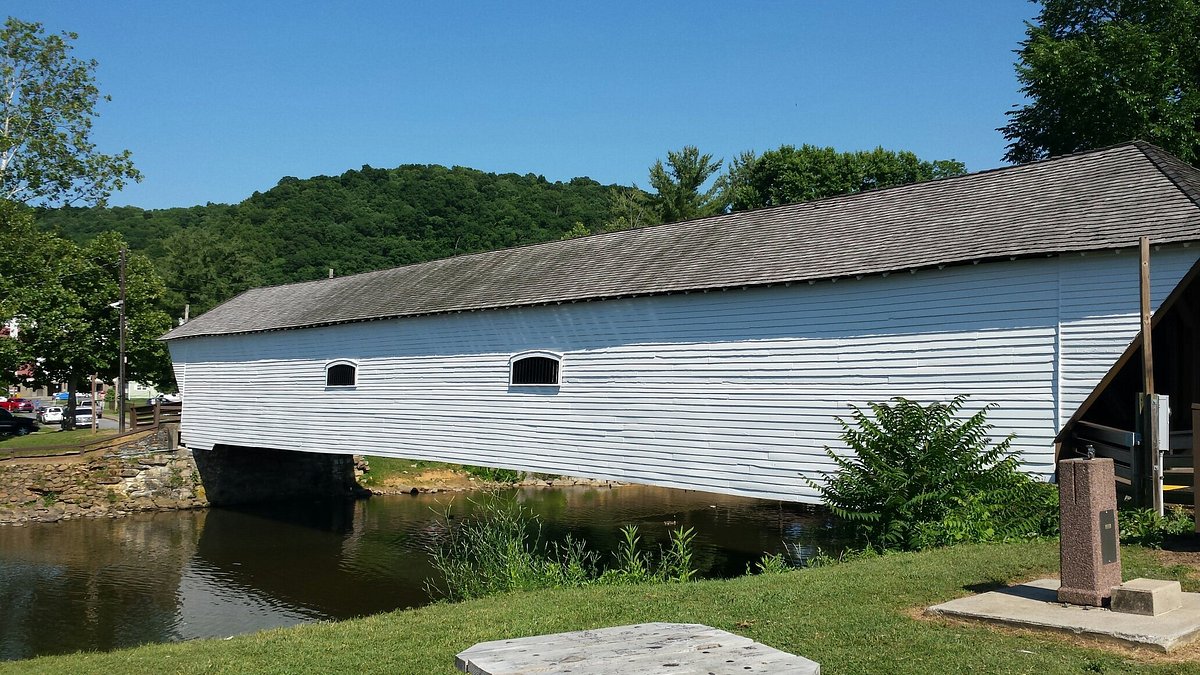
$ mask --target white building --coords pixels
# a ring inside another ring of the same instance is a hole
[[[251,290],[166,334],[185,402],[182,440],[191,447],[250,446],[319,452],[388,455],[598,477],[794,501],[815,499],[804,479],[831,468],[824,447],[840,448],[838,418],[858,405],[899,395],[925,401],[970,394],[969,409],[993,402],[997,437],[1011,432],[1029,470],[1045,476],[1053,470],[1055,437],[1139,332],[1138,237],[1152,239],[1153,303],[1162,303],[1200,256],[1200,173],[1150,145],[1133,143],[1088,153],[949,179],[823,200],[441,260],[352,276]]]

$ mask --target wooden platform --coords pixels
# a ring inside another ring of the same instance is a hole
[[[821,667],[814,661],[784,652],[728,632],[697,624],[649,623],[480,643],[456,655],[456,665],[461,671],[474,675],[566,674],[579,675],[597,675],[619,673],[623,675],[709,674],[714,675],[761,673],[819,675]]]

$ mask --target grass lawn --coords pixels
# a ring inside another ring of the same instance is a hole
[[[461,465],[419,460],[376,456],[368,456],[370,471],[360,478],[360,482],[367,487],[381,486],[390,479],[401,480],[414,479],[430,471],[462,471]]]
[[[32,456],[38,454],[35,450],[48,447],[62,445],[80,445],[116,435],[116,430],[98,430],[94,434],[90,428],[65,431],[43,426],[41,431],[24,436],[11,436],[0,439],[0,457],[17,455],[24,456]]]
[[[82,654],[0,664],[0,673],[366,673],[453,673],[454,654],[481,641],[652,621],[705,623],[819,661],[824,673],[1200,673],[1200,663],[1151,656],[1148,662],[1129,653],[1083,646],[1068,639],[913,619],[909,612],[987,586],[1044,575],[1057,569],[1057,542],[984,546],[966,546],[923,553],[895,555],[785,574],[683,584],[555,590],[493,597],[452,605],[445,604],[348,621],[274,630],[229,639],[149,646],[106,654]],[[1145,549],[1125,548],[1126,576],[1184,576],[1185,567],[1163,569]],[[1185,580],[1185,586],[1196,591],[1196,583]]]

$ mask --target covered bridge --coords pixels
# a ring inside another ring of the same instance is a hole
[[[1169,296],[1200,254],[1200,173],[1154,146],[1137,143],[959,177],[822,200],[464,256],[338,278],[250,290],[166,334],[184,395],[183,440],[194,449],[229,446],[396,456],[586,476],[795,501],[815,499],[803,479],[831,468],[823,449],[839,447],[838,422],[852,406],[899,396],[928,401],[970,394],[970,408],[993,402],[997,435],[1012,433],[1029,472],[1052,473],[1056,437],[1129,346],[1139,329],[1138,238],[1151,237],[1154,306]]]

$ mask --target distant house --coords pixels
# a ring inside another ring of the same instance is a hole
[[[972,407],[993,402],[997,437],[1012,433],[1029,472],[1052,473],[1056,436],[1138,333],[1138,237],[1152,238],[1153,303],[1161,303],[1197,263],[1200,237],[1200,173],[1151,145],[1131,143],[1102,150],[948,179],[799,204],[459,257],[339,278],[250,290],[165,335],[185,399],[182,438],[193,449],[222,445],[400,456],[589,476],[787,500],[810,501],[815,497],[802,479],[832,468],[823,448],[840,448],[838,420],[854,406],[899,395],[930,402],[970,393]]]

